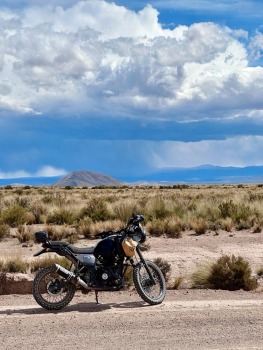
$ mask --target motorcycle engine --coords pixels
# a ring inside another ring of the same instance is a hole
[[[117,287],[121,285],[122,281],[122,270],[121,266],[106,266],[100,265],[88,270],[84,276],[84,279],[87,284],[91,287],[96,288],[103,288],[101,289],[108,288]]]

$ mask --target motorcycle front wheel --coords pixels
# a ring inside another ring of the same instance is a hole
[[[161,303],[164,299],[166,292],[166,288],[164,276],[158,266],[154,263],[150,261],[146,261],[147,265],[152,275],[154,282],[153,282],[148,273],[143,263],[138,263],[134,268],[133,274],[134,284],[137,291],[140,296],[143,300],[151,305],[156,305]]]
[[[38,304],[44,308],[48,310],[58,310],[63,308],[68,305],[74,296],[76,289],[75,285],[67,281],[57,273],[55,265],[42,269],[37,273],[33,282],[33,287],[32,292],[35,299]]]

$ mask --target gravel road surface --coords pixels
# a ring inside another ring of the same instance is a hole
[[[5,350],[17,349],[26,350],[57,349],[61,350],[86,349],[135,349],[222,350],[242,350],[263,349],[263,294],[259,292],[234,292],[203,290],[180,290],[176,291],[168,291],[165,301],[159,306],[149,306],[142,301],[137,294],[130,291],[99,294],[99,305],[95,303],[94,292],[87,295],[76,294],[70,305],[58,312],[49,312],[38,306],[31,295],[18,295],[0,296],[0,349]]]

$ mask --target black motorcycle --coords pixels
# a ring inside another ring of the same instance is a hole
[[[96,300],[98,303],[98,291],[119,291],[126,285],[125,273],[129,267],[133,267],[133,278],[135,289],[143,300],[151,305],[156,305],[161,303],[164,299],[166,291],[165,279],[159,267],[151,261],[145,260],[142,254],[142,244],[146,239],[146,235],[140,223],[145,219],[142,215],[133,215],[125,227],[118,231],[104,231],[94,236],[101,239],[95,247],[85,248],[79,248],[67,242],[50,240],[46,231],[40,231],[35,233],[35,238],[37,243],[42,243],[43,249],[33,256],[38,256],[44,253],[56,253],[67,258],[72,263],[70,270],[56,264],[40,269],[36,275],[33,284],[33,295],[38,304],[44,308],[50,310],[58,310],[68,305],[74,296],[75,292],[79,289],[84,293],[93,290],[96,294]]]

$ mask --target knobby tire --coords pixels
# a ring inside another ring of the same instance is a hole
[[[164,277],[159,267],[154,263],[150,261],[147,261],[147,264],[151,272],[156,284],[153,284],[145,267],[141,262],[137,264],[134,268],[133,275],[134,284],[137,291],[140,296],[143,300],[151,305],[156,305],[161,303],[164,299],[166,292],[166,286]]]
[[[32,291],[34,297],[37,303],[44,308],[48,310],[59,310],[63,308],[69,304],[73,298],[75,293],[76,289],[75,285],[67,281],[57,274],[55,265],[46,268],[44,268],[38,271],[33,282],[33,286]],[[59,290],[58,293],[62,294],[53,294],[48,292],[48,284],[54,283],[63,283],[64,287]]]

